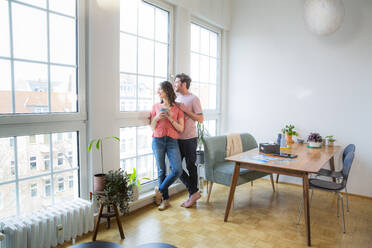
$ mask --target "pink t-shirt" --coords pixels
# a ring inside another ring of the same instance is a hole
[[[169,118],[160,118],[157,123],[154,131],[152,137],[158,137],[158,138],[166,136],[170,137],[174,139],[178,139],[179,135],[177,131],[173,126],[168,119]],[[174,104],[170,109],[170,110],[172,114],[172,118],[175,122],[179,120],[177,119],[184,118],[184,113]],[[151,114],[151,120],[159,113],[161,108],[166,108],[160,104],[162,103],[157,103],[153,105],[153,106]]]
[[[192,112],[196,114],[202,114],[202,109],[201,104],[199,98],[191,93],[187,94],[188,95],[177,94],[176,102],[182,103]],[[179,139],[188,139],[197,137],[197,133],[196,128],[195,121],[191,119],[188,115],[185,114],[185,123],[184,132],[180,133],[179,134]]]

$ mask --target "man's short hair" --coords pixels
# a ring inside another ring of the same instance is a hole
[[[179,74],[177,74],[175,78],[179,78],[181,82],[182,83],[186,83],[186,86],[188,90],[190,87],[191,81],[192,81],[190,77],[187,75],[183,73]]]

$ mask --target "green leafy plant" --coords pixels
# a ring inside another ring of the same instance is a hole
[[[129,182],[128,177],[126,173],[120,169],[116,170],[112,170],[107,173],[106,178],[106,182],[104,192],[99,194],[94,194],[98,204],[101,200],[103,206],[108,206],[111,204],[115,204],[120,210],[125,215],[129,213],[129,206],[128,204],[130,199],[129,197],[130,193],[128,181]]]
[[[139,178],[137,177],[137,173],[135,168],[133,168],[133,172],[131,173],[127,173],[127,174],[129,181],[129,186],[130,188],[134,186],[135,185],[137,185],[138,189],[141,189],[141,186]],[[141,179],[149,180],[151,179],[145,177]]]
[[[120,142],[120,138],[119,138],[115,136],[109,136],[107,137],[96,139],[91,140],[88,147],[88,152],[91,152],[93,146],[95,147],[97,151],[100,151],[101,165],[101,170],[102,174],[104,174],[103,165],[104,160],[103,157],[103,141],[108,139],[112,139]]]
[[[326,139],[330,142],[334,142],[337,140],[333,138],[335,136],[331,135],[328,135],[330,136],[326,136],[325,139]]]
[[[293,125],[286,125],[285,128],[284,128],[281,130],[283,134],[288,133],[289,136],[295,135],[293,136],[298,136],[298,135],[297,131],[294,130],[295,126]]]
[[[204,137],[209,136],[209,132],[208,131],[205,127],[203,123],[201,123],[197,122],[197,136],[198,134],[197,138],[198,150],[202,150],[201,149],[203,145],[203,143]]]

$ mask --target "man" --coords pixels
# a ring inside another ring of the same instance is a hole
[[[197,186],[198,179],[196,161],[197,135],[195,121],[202,123],[203,121],[203,114],[199,98],[191,93],[189,90],[191,82],[191,77],[183,73],[175,76],[174,86],[177,96],[176,103],[180,109],[185,113],[185,124],[184,131],[179,134],[179,140],[178,140],[182,161],[184,157],[186,161],[186,167],[188,171],[188,174],[183,170],[182,174],[180,178],[187,188],[190,197],[180,206],[188,208],[195,204],[197,200],[201,198],[201,195]]]

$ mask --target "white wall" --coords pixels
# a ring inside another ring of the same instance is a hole
[[[119,40],[120,18],[119,5],[120,7],[120,0],[87,0],[87,56],[88,104],[88,140],[113,135],[120,137],[120,127],[135,123],[143,125],[147,122],[144,116],[140,119],[132,118],[123,118],[119,113],[119,64],[120,44]],[[174,5],[174,25],[175,29],[174,36],[174,70],[171,74],[182,72],[189,73],[190,26],[191,16],[197,16],[220,27],[228,28],[230,17],[229,0],[170,0],[164,1]],[[119,144],[115,142],[106,142],[104,153],[105,172],[112,169],[118,169],[120,166]],[[100,172],[99,154],[95,151],[87,157],[89,157],[90,173],[89,177],[92,179],[92,175]]]
[[[372,110],[372,0],[344,0],[346,14],[344,24],[338,32],[326,37],[315,36],[306,29],[303,19],[303,1],[293,0],[272,1],[268,0],[235,0],[232,7],[232,17],[230,34],[229,81],[227,115],[229,132],[247,131],[252,133],[259,142],[275,140],[276,135],[285,124],[294,124],[302,136],[306,138],[310,131],[317,131],[322,135],[334,135],[340,145],[351,143],[357,144],[357,157],[352,169],[348,184],[349,192],[372,197],[372,161],[370,157],[372,149]],[[294,180],[283,177],[287,180]]]

